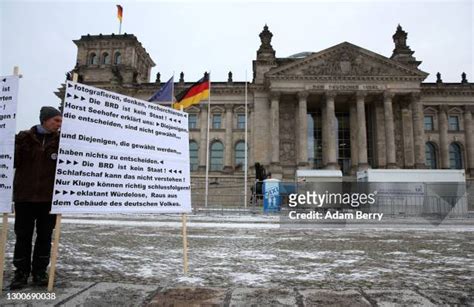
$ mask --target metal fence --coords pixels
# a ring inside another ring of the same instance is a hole
[[[468,212],[474,210],[474,186],[470,180],[466,185],[465,191],[459,195],[427,196],[377,196],[374,204],[369,206],[357,208],[352,208],[338,204],[331,205],[332,210],[338,209],[343,211],[360,210],[368,212],[380,212],[387,216],[400,217],[417,216],[422,214],[426,215],[441,216],[448,215],[454,217],[466,217]],[[264,195],[263,190],[263,182],[256,182],[248,185],[247,198],[245,200],[244,185],[210,185],[208,190],[207,205],[205,207],[205,186],[192,187],[192,202],[194,211],[207,214],[218,214],[231,213],[238,214],[261,213],[263,210]],[[281,207],[288,207],[289,199],[289,194],[298,192],[300,185],[295,182],[280,182]]]

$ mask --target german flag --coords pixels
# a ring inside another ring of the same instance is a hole
[[[121,5],[116,5],[117,7],[117,18],[118,18],[121,23],[122,21],[123,13],[123,9]]]
[[[182,105],[183,109],[195,104],[199,104],[201,100],[205,99],[209,97],[209,77],[207,73],[204,77],[195,83],[193,85],[176,96],[176,101],[173,105],[174,109],[180,110]]]

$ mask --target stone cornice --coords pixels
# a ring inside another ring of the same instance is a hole
[[[469,96],[474,97],[474,89],[468,89],[464,90],[462,89],[458,90],[454,89],[425,89],[421,89],[422,96]]]
[[[214,94],[219,94],[223,95],[230,94],[245,94],[245,89],[243,88],[211,88],[211,95]]]
[[[312,76],[290,75],[266,75],[265,77],[269,80],[274,80],[297,81],[413,81],[422,82],[424,79],[424,77],[414,76]]]

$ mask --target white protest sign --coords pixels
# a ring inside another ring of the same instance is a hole
[[[108,212],[127,213],[185,213],[191,210],[189,152],[189,139],[186,113],[130,97],[73,82],[67,82],[62,125],[52,209],[51,213],[104,213]]]
[[[16,124],[17,100],[18,92],[19,76],[8,76],[6,77],[0,77],[0,212],[5,213],[12,212],[12,193],[13,189],[14,163],[15,138]]]

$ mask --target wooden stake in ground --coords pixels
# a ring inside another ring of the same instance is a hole
[[[3,286],[4,269],[5,255],[5,247],[7,238],[8,228],[8,213],[3,213],[3,220],[1,237],[0,248],[0,294],[2,294]]]
[[[183,246],[183,270],[186,275],[188,271],[188,264],[187,245],[187,214],[184,213],[182,216],[182,226]]]
[[[187,245],[187,215],[184,213],[182,216],[182,226],[183,246],[183,270],[186,275],[188,271],[188,264]],[[180,111],[182,111],[184,110],[183,106],[180,106]]]
[[[51,263],[49,271],[49,275],[48,286],[47,291],[52,292],[54,285],[54,281],[58,252],[60,235],[62,214],[57,214],[54,235],[54,239],[53,244],[51,248]],[[73,73],[73,82],[78,82],[78,75],[77,73]]]
[[[61,220],[62,216],[61,214],[57,214],[54,235],[54,240],[51,253],[51,263],[49,272],[48,289],[49,292],[52,292],[54,284],[55,272],[57,259],[59,242],[61,226]]]
[[[8,214],[10,213],[3,213],[3,220],[1,236],[0,241],[0,294],[2,294],[3,288],[4,271],[5,253],[5,248],[7,239],[8,229]],[[19,67],[15,66],[13,70],[13,75],[21,77],[19,73]]]

